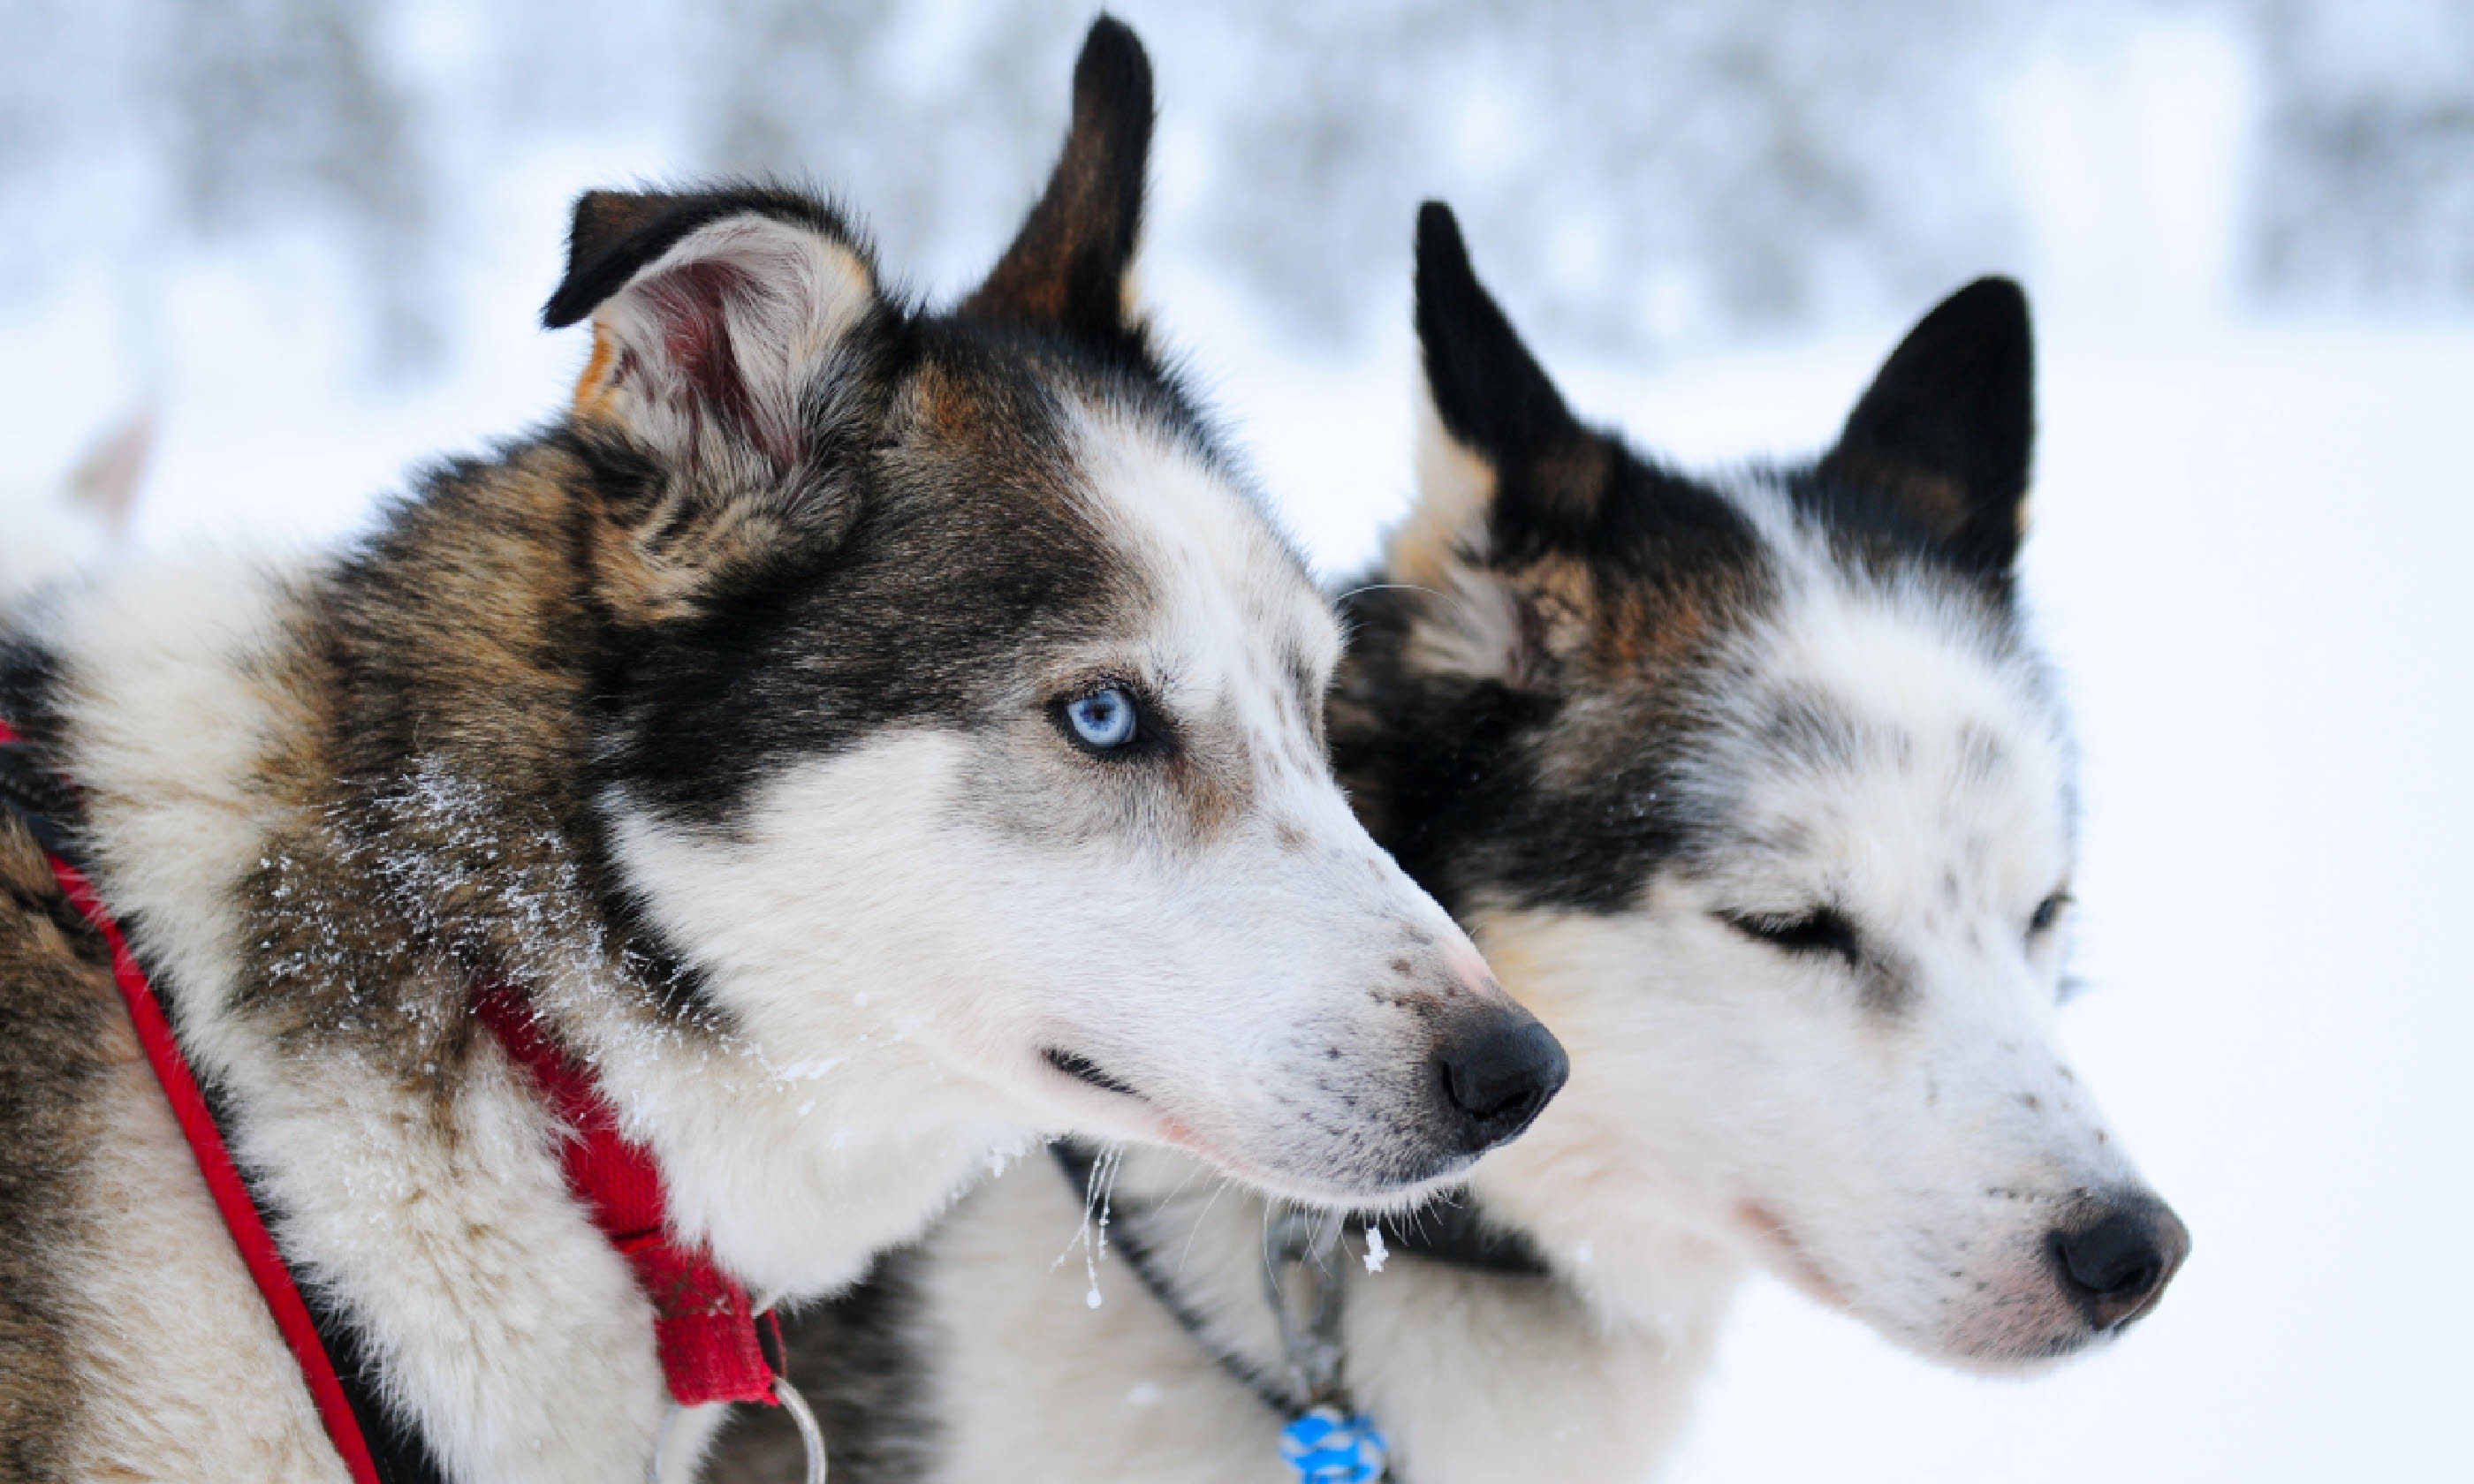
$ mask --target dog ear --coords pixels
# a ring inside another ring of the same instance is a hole
[[[1556,388],[1475,275],[1454,214],[1443,203],[1428,201],[1419,214],[1415,264],[1415,320],[1423,368],[1416,454],[1417,497],[1410,514],[1389,538],[1385,577],[1439,595],[1419,626],[1419,663],[1434,670],[1527,688],[1541,674],[1544,634],[1530,584],[1496,566],[1510,543],[1533,547],[1539,515],[1558,526],[1562,515],[1594,508],[1613,450],[1572,417]]]
[[[2033,346],[2027,304],[2020,286],[2006,278],[1986,276],[1957,291],[1928,314],[1895,349],[1853,411],[1837,444],[1817,467],[1820,479],[1887,498],[1965,567],[1995,578],[2009,572],[2022,541],[2033,435]]]
[[[1421,635],[1428,663],[1520,688],[1543,687],[1561,663],[1606,637],[1598,629],[1624,613],[1637,620],[1660,597],[1679,615],[1702,612],[1702,600],[1678,596],[1739,566],[1749,533],[1722,495],[1633,454],[1618,438],[1581,423],[1475,275],[1450,209],[1429,201],[1419,218],[1415,300],[1426,392],[1418,454],[1419,502],[1390,541],[1388,578],[1447,595]]]
[[[1124,23],[1103,14],[1088,33],[1074,72],[1072,122],[1067,139],[1043,194],[984,282],[960,304],[962,316],[1051,327],[1090,345],[1116,349],[1139,339],[1139,325],[1128,305],[1130,267],[1138,247],[1149,146],[1155,117],[1151,64],[1137,37]]]
[[[614,419],[673,466],[717,470],[757,461],[758,477],[785,475],[811,453],[803,406],[812,379],[881,304],[873,265],[848,227],[820,202],[788,191],[753,188],[690,195],[587,192],[574,205],[567,275],[543,312],[553,329],[592,317],[595,346],[574,395],[577,416]]]
[[[1421,350],[1425,393],[1418,449],[1419,503],[1393,541],[1392,561],[1412,581],[1433,581],[1460,555],[1482,555],[1505,539],[1549,547],[1584,545],[1627,458],[1613,440],[1580,423],[1495,301],[1475,276],[1458,224],[1448,206],[1429,201],[1419,216],[1415,274],[1415,321]]]

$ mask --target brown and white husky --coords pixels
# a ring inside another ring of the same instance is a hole
[[[476,985],[515,986],[659,1166],[676,1232],[755,1293],[817,1294],[849,1282],[1009,1151],[1056,1132],[1176,1148],[1261,1187],[1325,1203],[1409,1201],[1522,1128],[1564,1076],[1556,1041],[1494,984],[1464,933],[1371,840],[1346,804],[1322,745],[1340,625],[1128,301],[1152,110],[1148,63],[1129,31],[1103,20],[1077,67],[1073,127],[1048,189],[984,283],[949,313],[890,298],[850,220],[810,196],[760,186],[583,197],[548,323],[591,323],[594,350],[571,407],[534,433],[428,472],[365,541],[305,565],[222,560],[135,564],[0,631],[0,713],[81,802],[62,824],[145,961],[293,1272],[348,1331],[399,1478],[607,1483],[645,1478],[666,1405],[645,1297],[561,1177],[561,1128],[472,1010]],[[0,814],[0,1479],[337,1480],[343,1470],[132,1040],[96,931],[61,899],[23,818]]]

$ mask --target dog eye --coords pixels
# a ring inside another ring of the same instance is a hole
[[[1107,687],[1066,703],[1062,709],[1067,729],[1078,743],[1093,752],[1109,752],[1122,749],[1136,737],[1140,710],[1132,695],[1121,687]]]
[[[1722,914],[1722,920],[1741,934],[1779,950],[1799,955],[1830,954],[1843,958],[1852,968],[1860,962],[1859,939],[1854,922],[1833,908],[1823,907],[1800,916],[1755,914]]]
[[[2027,934],[2032,938],[2048,932],[2055,923],[2063,911],[2074,899],[2065,892],[2057,891],[2042,900],[2033,911],[2028,922]]]

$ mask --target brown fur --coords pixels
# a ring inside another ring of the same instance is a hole
[[[107,946],[61,893],[39,848],[13,816],[0,809],[0,987],[6,987],[6,1026],[0,1034],[0,1478],[30,1483],[63,1478],[82,1400],[77,1380],[81,1327],[74,1298],[53,1259],[77,1243],[88,1216],[81,1195],[81,1169],[104,1133],[100,1110],[115,1021],[121,1021]]]
[[[1063,326],[1093,341],[1122,340],[1132,349],[1140,340],[1125,265],[1132,256],[1141,227],[1141,170],[1127,167],[1146,156],[1153,122],[1149,60],[1123,24],[1104,16],[1094,26],[1076,71],[1074,115],[1067,145],[1020,235],[981,286],[960,307],[964,316]]]

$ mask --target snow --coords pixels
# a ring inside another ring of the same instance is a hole
[[[2194,1258],[2158,1312],[2113,1350],[2031,1380],[1984,1382],[1936,1369],[1771,1285],[1749,1293],[1671,1480],[2296,1480],[2443,1477],[2474,1457],[2474,1287],[2462,1281],[2474,1009],[2458,945],[2474,893],[2474,781],[2459,756],[2474,728],[2474,503],[2461,451],[2474,390],[2474,318],[2427,297],[2353,309],[2257,297],[2257,202],[2346,200],[2244,187],[2267,144],[2294,138],[2297,99],[2371,95],[2393,74],[2420,100],[2463,96],[2447,26],[2412,44],[2339,48],[2343,75],[2294,83],[2220,20],[2241,7],[2086,5],[2010,59],[1983,137],[2011,188],[2000,212],[1920,194],[1929,259],[2023,273],[2041,314],[2043,440],[2026,586],[2072,692],[2086,754],[2079,970],[2093,987],[2064,1017],[2081,1070],[2196,1239]],[[135,406],[157,408],[162,433],[138,515],[141,542],[328,540],[360,527],[414,466],[517,431],[559,406],[584,347],[533,321],[556,275],[566,200],[583,186],[682,174],[700,159],[686,82],[620,87],[596,71],[677,38],[660,7],[636,5],[541,80],[536,110],[574,109],[592,128],[514,128],[503,110],[439,132],[432,153],[456,189],[407,280],[379,305],[341,232],[309,208],[249,231],[158,242],[105,208],[147,195],[147,135],[103,136],[47,176],[70,210],[0,216],[0,263],[45,262],[37,288],[0,297],[0,486],[53,480]],[[1274,509],[1327,575],[1359,570],[1408,499],[1407,207],[1373,235],[1323,234],[1238,273],[1205,202],[1267,178],[1215,131],[1246,90],[1209,63],[1231,25],[1133,5],[1164,77],[1157,235],[1145,292],[1252,457]],[[1819,244],[1804,312],[1732,315],[1686,253],[1629,272],[1628,227],[1540,207],[1535,242],[1521,209],[1468,214],[1475,253],[1580,409],[1679,459],[1706,462],[1816,448],[1925,297]],[[949,290],[992,251],[1051,145],[1045,137],[948,180],[888,238],[930,289]],[[494,32],[474,6],[407,6],[389,33],[396,86],[442,90],[472,68],[521,71],[525,34]],[[904,129],[975,105],[950,37],[973,7],[922,9],[880,59],[911,93]],[[1445,153],[1502,203],[1532,159],[1510,95],[1473,84]],[[1312,281],[1346,251],[1346,332],[1309,334],[1266,277]],[[405,295],[438,323],[427,368],[373,357],[374,328]],[[2390,270],[2335,261],[2342,236],[2296,247],[2275,282],[2366,281]],[[1078,19],[1058,19],[1036,44],[1047,72],[1006,84],[1054,113]],[[1484,72],[1430,49],[1414,77],[1316,73],[1397,105],[1419,80]],[[2380,229],[2403,263],[2462,263],[2464,234]],[[2310,36],[2348,9],[2300,7]],[[1560,203],[1618,187],[1565,180]]]

